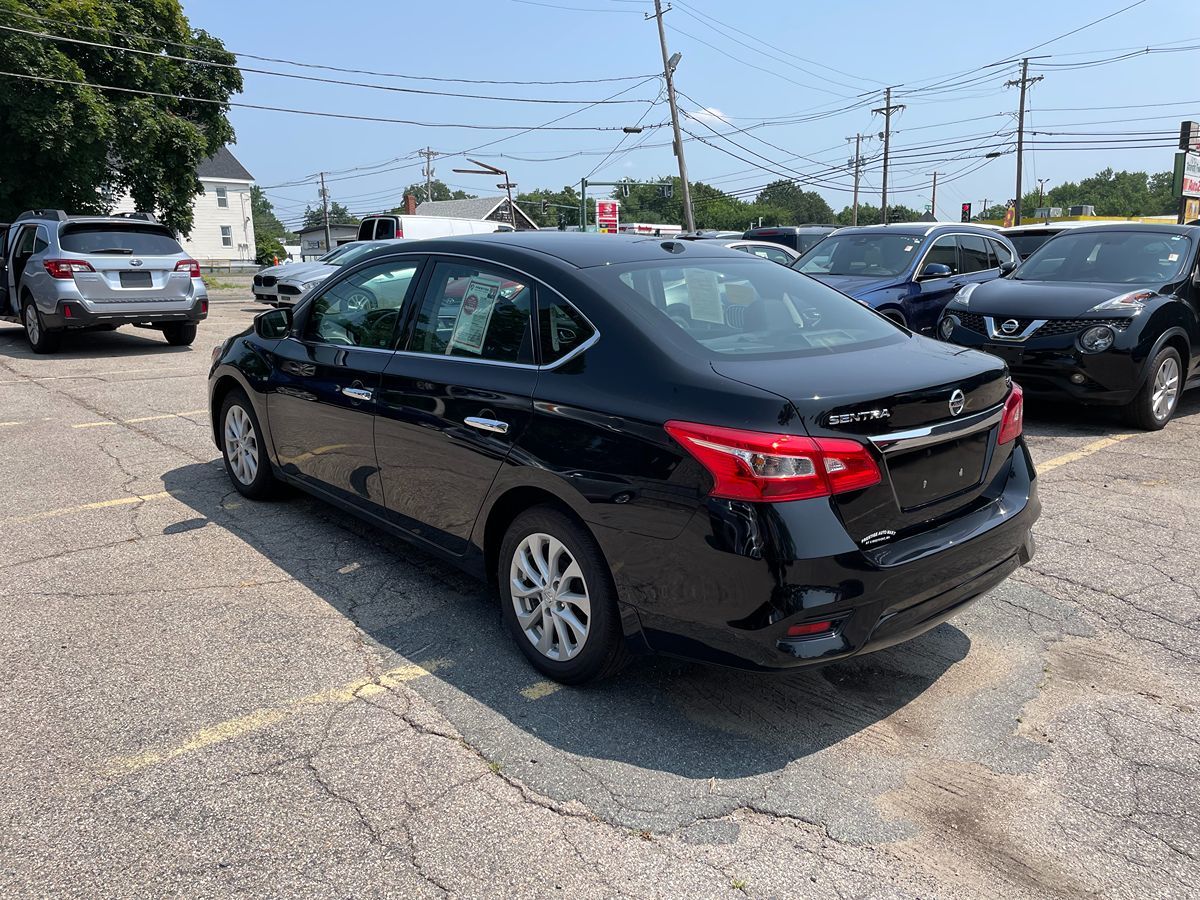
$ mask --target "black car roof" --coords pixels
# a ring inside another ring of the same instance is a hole
[[[536,253],[553,258],[576,268],[587,268],[606,264],[678,260],[689,258],[744,256],[740,251],[726,249],[718,240],[687,241],[627,235],[610,235],[589,233],[523,231],[519,232],[467,235],[409,241],[402,245],[380,248],[360,258],[358,262],[399,252],[441,253],[471,255],[486,249],[498,251],[497,262],[502,262],[501,257],[505,250],[516,250]]]

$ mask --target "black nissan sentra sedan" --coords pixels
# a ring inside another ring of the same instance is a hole
[[[532,664],[552,678],[578,684],[614,672],[631,653],[650,650],[765,671],[831,661],[898,643],[939,624],[1030,559],[1038,504],[1033,466],[1022,438],[1022,395],[999,359],[914,335],[843,295],[791,269],[706,242],[545,233],[439,239],[374,252],[335,276],[295,308],[269,311],[214,350],[209,393],[214,436],[234,486],[249,498],[265,498],[280,482],[300,487],[497,584],[503,619]]]
[[[939,335],[945,340],[998,355],[1007,362],[1015,378],[1030,395],[1048,395],[1092,405],[1120,406],[1130,424],[1152,431],[1164,427],[1175,412],[1182,391],[1200,382],[1200,227],[1121,223],[1066,230],[1043,243],[1008,277],[962,288],[947,306],[939,323]]]

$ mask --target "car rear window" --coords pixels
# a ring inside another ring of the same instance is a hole
[[[642,303],[651,310],[652,328],[679,329],[707,351],[724,356],[771,355],[796,356],[826,354],[845,349],[863,349],[903,339],[903,331],[856,301],[792,269],[761,260],[719,258],[672,264],[655,263],[608,266],[586,270],[616,302]]]
[[[82,254],[102,254],[107,252],[117,254],[147,256],[160,255],[176,255],[184,253],[181,246],[165,229],[144,225],[100,224],[66,226],[59,235],[63,251]]]

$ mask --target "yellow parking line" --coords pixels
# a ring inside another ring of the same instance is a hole
[[[537,700],[553,694],[562,688],[561,684],[551,681],[540,681],[520,691],[523,696],[530,700]]]
[[[1137,432],[1136,433],[1120,434],[1098,440],[1086,445],[1078,450],[1051,459],[1045,462],[1036,465],[1036,470],[1040,474],[1082,459],[1094,454],[1106,448],[1137,436]]]
[[[206,414],[207,410],[201,409],[184,412],[141,417],[122,420],[107,420],[83,423],[72,424],[72,428],[80,429],[125,424],[135,424],[145,422]]]
[[[0,427],[13,426],[17,426],[27,424],[23,421],[7,421],[5,422],[0,422]]]
[[[24,378],[0,381],[0,385],[9,384],[18,384],[51,380],[63,380],[84,379],[114,375],[133,374],[137,373],[156,372],[166,375],[171,373],[160,368],[134,368],[132,369],[114,370],[52,376],[31,376]]]
[[[70,507],[48,510],[33,514],[1,520],[13,523],[24,523],[63,516],[81,512],[142,503],[171,497],[170,492],[164,491],[155,494],[131,496],[96,502]]]
[[[365,678],[350,682],[340,687],[323,691],[277,706],[263,707],[242,716],[198,730],[175,746],[111,760],[107,767],[108,775],[128,775],[193,752],[267,728],[311,706],[349,703],[355,699],[380,694],[394,686],[421,678],[449,665],[449,660],[435,659],[421,664],[407,664],[390,670],[375,678]]]

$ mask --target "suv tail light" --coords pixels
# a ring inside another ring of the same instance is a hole
[[[864,445],[852,440],[836,438],[812,438],[794,435],[765,433],[676,421],[665,423],[664,429],[711,473],[715,482],[709,495],[720,498],[772,502],[828,496],[873,486],[881,481],[881,473],[874,459]]]
[[[47,259],[42,262],[49,276],[58,279],[72,279],[77,272],[94,272],[92,265],[85,261],[70,259]]]
[[[999,444],[1010,443],[1023,433],[1023,390],[1015,381],[1005,402],[998,440]]]
[[[185,259],[177,262],[175,268],[175,272],[187,270],[191,278],[201,278],[200,266],[196,260],[189,259]]]

